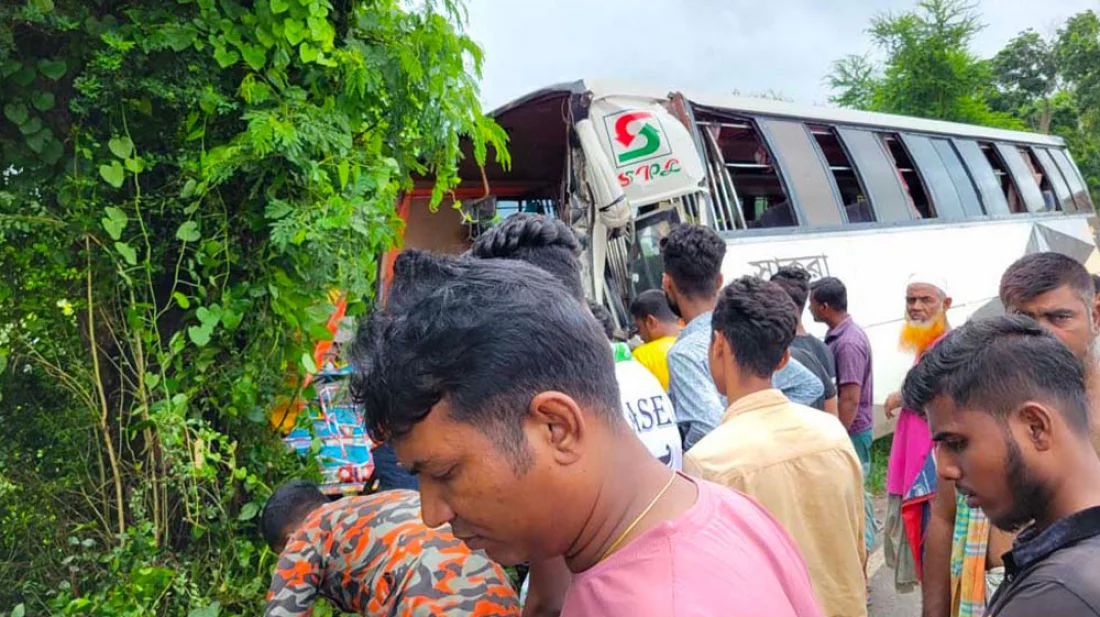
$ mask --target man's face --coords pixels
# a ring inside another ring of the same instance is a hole
[[[935,445],[937,472],[942,478],[955,483],[957,491],[965,496],[969,507],[980,507],[997,528],[1011,531],[1019,528],[1034,518],[1035,509],[1045,503],[1047,490],[1032,472],[1028,462],[1028,454],[1021,451],[1015,431],[1021,430],[1026,439],[1026,427],[1017,427],[1018,422],[1011,418],[1003,422],[985,411],[961,409],[946,396],[940,396],[927,406],[928,421]]]
[[[824,315],[826,308],[824,304],[818,302],[811,296],[809,300],[809,306],[811,314],[815,322],[820,323],[825,323],[825,319]]]
[[[1008,313],[1029,316],[1062,341],[1082,362],[1089,356],[1098,333],[1097,329],[1100,324],[1100,316],[1096,302],[1086,303],[1085,299],[1070,286],[1065,285],[1023,302],[1018,302],[1006,307]]]
[[[430,528],[450,524],[454,535],[476,550],[483,549],[494,560],[507,565],[562,554],[568,543],[562,531],[562,521],[572,502],[569,483],[558,477],[558,466],[538,447],[531,447],[532,427],[524,435],[529,457],[523,471],[518,471],[511,456],[480,427],[452,419],[445,399],[408,433],[393,443],[401,464],[419,477],[422,519]]]
[[[906,317],[909,322],[917,324],[930,324],[940,316],[946,309],[945,303],[947,300],[939,289],[932,285],[921,283],[915,283],[907,286],[906,297]]]

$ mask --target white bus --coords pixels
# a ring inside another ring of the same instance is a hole
[[[578,81],[536,91],[491,113],[510,136],[511,169],[491,164],[481,171],[468,155],[461,167],[462,184],[435,213],[429,211],[430,181],[409,192],[400,203],[407,247],[460,252],[491,222],[519,210],[556,215],[570,224],[583,242],[587,291],[592,299],[606,303],[623,326],[629,323],[626,306],[640,292],[660,285],[659,241],[676,224],[695,223],[713,227],[729,246],[722,270],[726,280],[745,274],[768,276],[783,264],[799,263],[815,277],[835,276],[847,284],[851,316],[865,329],[873,345],[877,435],[892,430],[880,410],[886,396],[898,388],[913,359],[897,351],[907,277],[917,270],[943,273],[955,301],[948,319],[958,325],[976,313],[998,313],[997,287],[1004,268],[1025,253],[1052,250],[1073,256],[1093,272],[1100,271],[1094,208],[1088,190],[1062,139],[1058,137],[852,110],[804,107],[772,100],[678,92],[621,83]],[[825,334],[806,314],[806,323],[816,335]]]

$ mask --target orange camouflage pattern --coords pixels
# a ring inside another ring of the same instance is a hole
[[[314,510],[290,539],[279,560],[268,596],[265,617],[308,617],[319,594],[343,611],[373,617],[429,617],[433,616],[508,617],[520,615],[519,601],[503,569],[480,552],[474,552],[452,534],[449,525],[433,530],[421,521],[419,495],[414,491],[396,490],[365,496],[344,498]]]

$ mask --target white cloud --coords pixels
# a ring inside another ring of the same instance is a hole
[[[823,80],[834,60],[847,54],[871,51],[866,29],[872,16],[883,11],[903,11],[915,5],[914,0],[823,1],[817,0],[679,0],[469,0],[470,32],[487,52],[482,99],[491,108],[546,85],[583,78],[605,77],[646,82],[669,88],[716,92],[738,90],[742,93],[776,91],[801,103],[826,104],[829,91]],[[975,53],[992,55],[1015,34],[1029,27],[1047,35],[1073,13],[1096,7],[1096,0],[983,0],[978,4],[987,27],[975,40]]]

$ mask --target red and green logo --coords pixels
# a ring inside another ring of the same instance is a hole
[[[643,110],[629,110],[603,118],[616,162],[616,167],[622,167],[659,157],[671,154],[671,147],[666,138],[659,119],[652,112]]]

